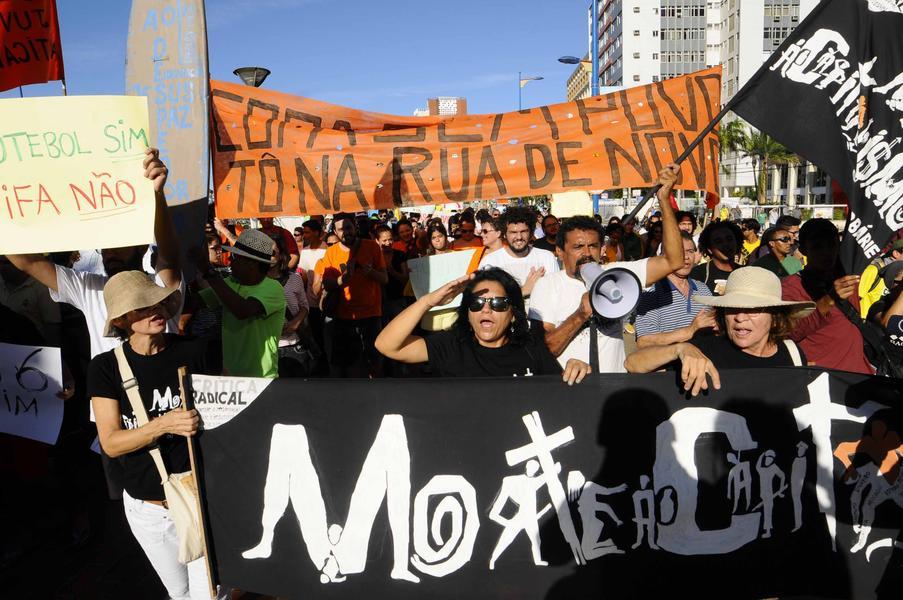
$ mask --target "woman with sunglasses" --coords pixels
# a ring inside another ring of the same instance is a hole
[[[443,377],[518,376],[561,374],[569,385],[581,382],[590,369],[589,365],[576,359],[569,361],[563,371],[544,343],[531,336],[519,283],[510,275],[499,268],[488,268],[452,281],[419,299],[386,326],[376,340],[376,348],[388,358],[410,364],[429,362],[434,373]],[[447,305],[461,293],[462,298],[456,323],[451,329],[425,338],[412,334],[421,320],[433,307]]]
[[[762,237],[762,244],[768,248],[768,252],[750,264],[758,267],[766,269],[781,278],[787,277],[791,274],[782,262],[790,255],[792,247],[795,241],[794,236],[790,233],[789,228],[778,226],[766,232]]]

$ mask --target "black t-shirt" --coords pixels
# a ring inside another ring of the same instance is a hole
[[[780,367],[795,366],[789,351],[783,341],[777,343],[778,351],[771,357],[757,357],[744,352],[732,344],[727,337],[721,336],[708,335],[694,337],[690,342],[712,361],[716,369],[735,369]],[[802,350],[797,346],[800,353],[801,363],[804,367],[808,363]]]
[[[533,247],[549,251],[554,254],[556,249],[555,240],[549,240],[548,237],[544,237],[537,240],[533,243]]]
[[[732,271],[724,271],[717,267],[712,260],[708,262],[698,265],[691,270],[689,277],[696,280],[704,282],[714,295],[716,287],[715,280],[726,280]]]
[[[126,358],[138,383],[139,391],[149,419],[152,420],[181,405],[178,368],[185,365],[190,373],[200,374],[205,373],[205,341],[186,338],[167,334],[167,344],[164,350],[154,355],[145,356],[135,353],[128,343],[124,344]],[[115,355],[112,350],[94,357],[89,366],[87,377],[87,393],[89,397],[104,397],[118,400],[123,429],[136,429],[138,425],[122,383]],[[123,486],[131,497],[142,500],[164,500],[164,495],[159,474],[147,447],[124,455],[118,459],[123,467],[124,475]],[[157,439],[168,473],[186,472],[190,467],[185,436],[167,434]]]
[[[500,348],[487,348],[474,341],[464,341],[458,338],[456,331],[444,331],[426,337],[429,364],[436,375],[444,377],[522,376],[560,374],[562,368],[543,343],[531,338],[526,345],[508,343]]]

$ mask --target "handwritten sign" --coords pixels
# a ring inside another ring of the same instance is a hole
[[[51,444],[56,442],[63,419],[63,401],[55,395],[62,390],[62,364],[59,348],[25,346],[0,343],[0,432],[6,433]]]
[[[460,202],[578,190],[651,186],[660,168],[676,158],[717,113],[720,100],[720,67],[592,98],[509,113],[447,117],[404,117],[365,112],[304,98],[217,81],[212,81],[214,172],[218,216],[226,218],[314,214]],[[718,136],[713,131],[684,164],[677,188],[718,191]]]
[[[49,252],[87,248],[121,247],[152,242],[155,202],[152,182],[144,177],[143,163],[148,142],[147,99],[119,96],[81,96],[0,100],[0,254]]]
[[[482,248],[470,248],[464,250],[412,259],[407,262],[410,272],[410,282],[416,298],[434,291],[446,283],[476,270],[483,250]],[[459,306],[461,301],[460,293],[448,304],[430,309],[432,311],[445,310]]]
[[[63,61],[55,0],[0,0],[0,91],[6,90],[25,85],[63,79],[64,75]]]

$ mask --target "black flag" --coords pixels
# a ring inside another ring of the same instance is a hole
[[[766,132],[831,175],[845,191],[849,199],[849,214],[840,256],[848,272],[859,273],[882,249],[892,234],[903,227],[903,0],[824,0],[805,19],[732,100],[732,109],[755,127]]]

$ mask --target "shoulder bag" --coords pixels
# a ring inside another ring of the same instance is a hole
[[[168,474],[159,448],[155,447],[149,450],[160,475],[169,515],[174,522],[179,541],[179,562],[185,564],[202,557],[204,553],[197,496],[197,487],[192,471],[180,473]],[[131,405],[139,426],[146,425],[149,421],[147,413],[140,396],[138,384],[126,359],[123,347],[121,345],[114,350],[118,365],[123,387]]]

